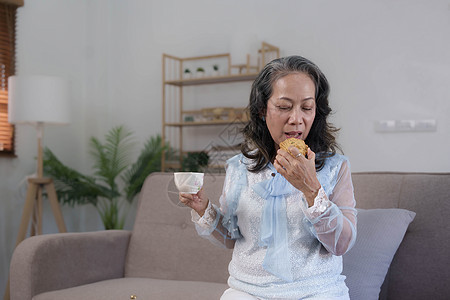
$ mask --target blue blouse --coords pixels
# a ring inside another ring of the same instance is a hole
[[[199,234],[216,243],[218,241],[210,234],[214,231],[223,232],[217,229],[219,223],[227,230],[226,234],[222,234],[222,244],[227,239],[235,239],[233,256],[229,266],[230,277],[228,282],[231,287],[259,297],[293,299],[321,297],[341,297],[347,294],[348,290],[344,282],[345,276],[341,275],[342,269],[342,255],[352,247],[356,238],[356,210],[349,162],[346,157],[338,154],[326,159],[325,166],[316,174],[322,187],[313,207],[309,208],[301,192],[295,188],[269,163],[265,169],[257,173],[248,172],[247,167],[249,162],[241,153],[227,161],[227,172],[219,207],[214,206],[214,220],[206,226],[195,225]],[[325,209],[317,213],[315,209],[319,202]]]

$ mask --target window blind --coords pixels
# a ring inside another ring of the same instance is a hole
[[[16,10],[19,5],[23,5],[24,2],[11,0],[1,0],[0,3],[0,155],[14,155],[14,127],[8,121],[8,77],[15,74],[15,32]]]

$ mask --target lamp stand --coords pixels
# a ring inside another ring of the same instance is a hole
[[[26,238],[30,221],[31,223],[30,236],[41,235],[42,233],[42,194],[45,188],[59,232],[63,233],[67,231],[57,197],[56,191],[52,179],[43,177],[43,158],[41,141],[43,133],[43,124],[39,122],[37,126],[38,136],[38,155],[37,178],[29,178],[26,198],[22,214],[21,221],[15,247]],[[10,300],[10,282],[8,278],[8,282],[3,300]]]

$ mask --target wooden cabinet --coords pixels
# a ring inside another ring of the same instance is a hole
[[[225,145],[200,144],[195,145],[196,150],[185,151],[186,139],[194,133],[186,128],[214,127],[218,129],[214,132],[224,132],[232,126],[237,128],[243,126],[248,119],[244,106],[237,107],[225,105],[218,107],[205,102],[192,101],[195,96],[186,97],[186,87],[192,88],[209,85],[224,84],[232,84],[240,82],[246,82],[250,85],[256,77],[262,66],[271,60],[279,57],[279,48],[263,42],[258,54],[258,65],[251,65],[249,55],[246,64],[234,65],[229,53],[213,55],[182,58],[166,54],[162,54],[162,136],[163,144],[168,144],[176,153],[171,157],[165,152],[162,157],[162,171],[179,170],[184,156],[187,152],[200,151],[206,151],[210,157],[210,167],[222,167],[224,161],[235,152],[240,152],[235,144],[229,143]],[[241,103],[247,105],[249,94],[243,95]],[[217,152],[222,152],[218,161],[217,156]],[[195,107],[189,101],[196,102]]]

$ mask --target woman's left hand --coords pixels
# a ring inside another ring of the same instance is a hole
[[[294,156],[293,156],[283,149],[279,149],[275,158],[274,165],[277,171],[296,188],[304,194],[310,208],[314,204],[314,200],[321,186],[316,176],[315,161],[315,154],[309,147],[307,153],[307,158],[300,154],[300,151],[294,147],[288,148]]]

